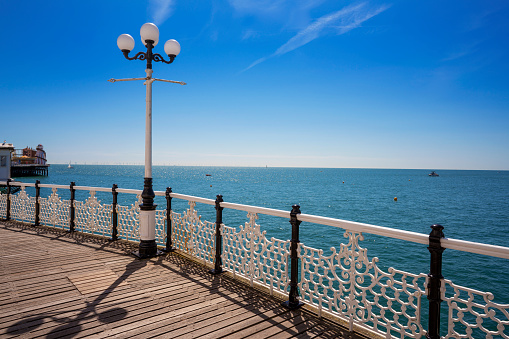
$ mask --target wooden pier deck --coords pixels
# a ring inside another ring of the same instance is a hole
[[[45,227],[33,227],[21,223],[0,221],[0,338],[7,338],[77,338],[81,337],[100,338],[106,337],[129,338],[221,338],[269,338],[365,338],[323,318],[319,318],[305,310],[290,311],[282,307],[279,300],[223,275],[211,276],[207,268],[174,253],[148,260],[139,260],[130,255],[135,245],[125,242],[113,242],[76,233],[72,234]]]

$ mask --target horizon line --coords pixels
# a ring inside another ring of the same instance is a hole
[[[308,166],[267,166],[269,165],[262,166],[223,165],[190,165],[172,164],[174,165],[166,164],[153,164],[152,167],[210,167],[225,168],[223,167],[232,168],[284,168],[307,169],[370,169],[393,170],[412,170],[439,171],[437,170],[454,171],[509,171],[509,169],[475,169],[453,168],[407,168],[385,167],[330,167]],[[89,166],[139,166],[144,167],[144,164],[130,164],[108,163],[76,163],[71,163],[72,165]],[[55,163],[49,165],[62,165],[67,166],[69,163]]]

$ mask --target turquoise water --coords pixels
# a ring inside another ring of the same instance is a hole
[[[446,237],[509,247],[509,171],[479,171],[439,170],[439,177],[428,177],[429,170],[276,168],[186,167],[154,166],[153,173],[155,190],[165,191],[166,187],[172,187],[173,192],[214,199],[217,194],[223,194],[224,201],[286,210],[290,211],[293,204],[300,204],[302,213],[324,216],[429,234],[431,225],[437,223],[443,225]],[[446,249],[444,253],[443,276],[461,285],[495,293],[495,302],[509,303],[508,260],[489,257]],[[68,169],[66,165],[51,165],[48,177],[18,178],[22,181],[33,182],[38,178],[42,183],[68,184],[73,180],[77,185],[107,187],[115,183],[121,188],[142,189],[144,171],[142,166],[110,166],[76,165],[74,169]],[[361,246],[368,248],[368,255],[380,258],[378,266],[385,270],[390,266],[413,273],[429,272],[429,253],[426,246],[393,239],[366,234]],[[309,246],[326,249],[344,242],[342,229],[302,222],[300,230],[300,241]],[[269,237],[285,239],[290,237],[290,224],[281,218],[261,216],[258,222]],[[225,210],[223,214],[223,222],[229,226],[238,226],[247,221],[245,212]],[[198,212],[208,221],[215,221],[213,206],[197,205]],[[119,202],[125,204],[134,202],[131,195],[119,195]],[[181,212],[187,205],[174,199],[173,210]],[[103,203],[111,203],[111,194],[97,194]],[[165,199],[156,199],[161,209],[165,207]],[[81,200],[87,197],[81,191],[77,198]],[[65,197],[67,192],[59,189],[59,195]]]

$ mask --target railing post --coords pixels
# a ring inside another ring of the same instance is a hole
[[[292,226],[292,236],[290,246],[291,269],[290,274],[290,285],[289,300],[283,303],[283,306],[290,309],[296,309],[302,306],[304,304],[298,300],[299,295],[298,292],[298,256],[297,252],[299,241],[299,226],[302,222],[297,219],[297,215],[301,213],[299,205],[293,205],[290,214],[290,222]]]
[[[429,301],[429,315],[428,330],[426,334],[426,338],[431,339],[440,339],[440,315],[441,293],[440,291],[441,287],[441,280],[443,279],[442,272],[442,254],[444,250],[440,243],[441,238],[444,238],[443,226],[436,224],[431,226],[432,230],[429,236],[429,244],[428,249],[430,253],[430,272],[428,275],[427,297]]]
[[[112,217],[112,232],[111,236],[110,241],[114,241],[118,240],[118,222],[117,207],[118,201],[117,203],[118,192],[115,190],[119,187],[115,184],[113,184],[112,187]]]
[[[171,195],[172,191],[171,187],[167,187],[165,193],[167,205],[166,208],[166,246],[164,250],[162,251],[167,252],[171,252],[175,250],[172,247],[172,223],[171,219],[172,199]]]
[[[7,221],[10,220],[10,212],[11,200],[10,202],[11,188],[10,183],[11,179],[9,177],[7,180],[7,192],[6,209],[6,219]]]
[[[75,209],[74,205],[75,197],[75,192],[74,185],[75,187],[75,182],[71,182],[70,187],[70,195],[71,193],[70,203],[69,216],[70,214],[69,232],[74,232],[75,228]]]
[[[218,274],[222,273],[222,261],[221,257],[222,251],[222,241],[221,226],[223,222],[222,219],[222,212],[224,208],[220,206],[220,203],[223,202],[223,195],[217,195],[215,202],[216,215],[215,246],[216,249],[215,254],[215,262],[214,269],[210,270],[209,273],[214,274]]]
[[[36,180],[35,185],[35,194],[36,192],[35,199],[36,197],[35,204],[35,211],[34,222],[34,226],[39,226],[40,224],[40,204],[39,200],[40,196],[40,186],[39,188],[40,181],[38,180]]]

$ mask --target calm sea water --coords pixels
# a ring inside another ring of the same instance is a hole
[[[173,192],[213,199],[218,194],[222,194],[225,201],[229,202],[287,210],[294,204],[300,204],[302,213],[331,217],[428,234],[432,224],[443,224],[446,237],[509,247],[509,171],[476,171],[444,170],[438,171],[440,177],[429,177],[427,170],[369,169],[263,168],[198,167],[155,166],[153,170],[154,190],[164,191],[171,186]],[[495,293],[495,302],[509,303],[509,261],[447,249],[444,253],[443,275],[458,284]],[[66,165],[51,165],[48,177],[18,178],[26,182],[33,182],[38,178],[42,183],[68,184],[72,181],[81,186],[111,187],[115,183],[121,188],[142,189],[144,171],[142,166],[116,166],[76,165],[74,169],[68,169]],[[383,237],[365,234],[365,239],[360,245],[367,248],[369,257],[379,257],[378,265],[385,270],[390,266],[416,274],[429,271],[429,253],[426,246]],[[343,230],[321,225],[301,223],[300,240],[307,245],[328,250],[344,241]],[[289,239],[291,230],[288,221],[277,217],[260,216],[258,222],[269,238]],[[225,210],[223,214],[223,222],[229,226],[238,226],[247,221],[245,212]],[[213,206],[198,205],[197,209],[205,220],[215,221]],[[187,205],[174,199],[173,209],[177,212],[184,210]],[[111,203],[111,194],[97,194],[103,203]],[[132,197],[119,195],[120,203],[133,203]],[[155,202],[165,208],[165,199],[159,199]],[[86,199],[85,193],[81,192],[77,199]],[[60,190],[59,194],[64,198],[67,193]]]

